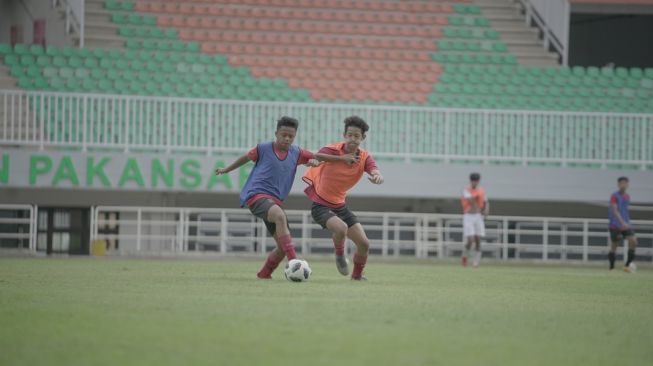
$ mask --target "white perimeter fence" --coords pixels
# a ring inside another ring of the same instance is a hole
[[[275,246],[262,221],[254,218],[246,209],[222,209],[98,206],[91,209],[91,240],[100,239],[112,243],[110,253],[123,255],[202,254],[240,255],[244,254],[263,255]],[[483,245],[484,256],[506,261],[525,260],[590,262],[605,260],[609,245],[607,220],[541,217],[491,216],[486,220],[487,232]],[[386,257],[446,258],[459,256],[463,245],[461,216],[433,214],[356,212],[371,241],[371,254]],[[32,206],[0,205],[0,240],[4,240],[2,247],[20,248],[36,252],[36,221],[38,207]],[[295,246],[302,256],[332,254],[332,244],[329,233],[314,223],[308,211],[289,210],[287,213]],[[632,221],[640,243],[637,254],[639,262],[653,262],[653,221]],[[354,246],[348,241],[347,246],[350,253]]]
[[[296,143],[304,148],[317,149],[340,138],[343,118],[357,114],[370,122],[371,128],[364,146],[377,157],[410,161],[465,162],[489,164],[572,166],[603,168],[653,169],[653,114],[632,114],[458,109],[415,107],[243,101],[158,97],[13,91],[0,90],[0,145],[25,146],[40,148],[76,148],[83,151],[96,149],[117,151],[210,154],[246,151],[259,142],[270,140],[274,134],[277,119],[285,114],[301,120]]]

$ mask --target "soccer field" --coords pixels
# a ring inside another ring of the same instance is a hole
[[[0,258],[0,365],[398,365],[650,365],[653,361],[653,270],[641,268],[635,275],[593,267],[486,265],[476,269],[438,263],[378,263],[373,257],[367,270],[368,282],[353,282],[338,274],[332,262],[312,260],[313,275],[309,283],[289,283],[279,270],[271,282],[253,279],[261,261],[250,259],[188,260],[106,259],[83,258],[59,259]]]

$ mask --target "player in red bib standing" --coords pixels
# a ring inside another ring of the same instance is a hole
[[[367,261],[369,246],[369,241],[362,226],[355,215],[349,209],[346,204],[346,193],[360,180],[365,172],[369,175],[368,180],[374,184],[383,184],[383,178],[372,156],[359,146],[365,139],[369,126],[363,119],[357,116],[352,116],[345,119],[344,141],[332,144],[322,148],[318,153],[333,156],[351,156],[355,159],[351,162],[342,161],[336,162],[328,162],[308,169],[303,178],[308,185],[304,192],[312,202],[311,214],[314,220],[324,228],[331,231],[336,255],[336,265],[339,272],[345,276],[349,274],[348,262],[344,253],[345,239],[349,238],[355,243],[357,250],[353,258],[354,266],[351,276],[352,280],[364,280],[363,271]]]
[[[217,169],[215,174],[225,174],[253,160],[255,165],[240,195],[241,208],[247,206],[253,215],[263,220],[269,232],[275,239],[277,246],[268,256],[263,266],[257,274],[258,279],[270,279],[272,273],[286,256],[290,260],[296,258],[295,250],[290,232],[286,215],[283,209],[283,202],[288,195],[294,181],[297,165],[304,164],[316,166],[321,161],[334,161],[347,160],[347,157],[336,157],[320,154],[314,154],[293,144],[298,127],[298,121],[290,117],[283,117],[278,120],[275,135],[276,141],[258,144],[245,155],[239,158],[226,168]],[[349,160],[354,161],[350,156]]]

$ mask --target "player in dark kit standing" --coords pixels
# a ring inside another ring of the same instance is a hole
[[[236,169],[250,161],[254,161],[255,165],[240,195],[240,201],[241,207],[247,206],[253,215],[263,220],[269,232],[275,239],[277,246],[268,256],[263,266],[256,276],[260,279],[270,279],[272,273],[278,266],[285,256],[290,260],[296,258],[295,249],[292,240],[286,215],[282,208],[283,202],[289,193],[295,178],[297,165],[304,164],[316,166],[322,161],[351,161],[354,157],[333,157],[321,154],[316,155],[293,144],[298,127],[298,121],[290,117],[283,117],[277,121],[277,128],[275,133],[276,141],[259,144],[245,155],[239,158],[226,168],[216,169],[215,174],[226,174]]]
[[[627,254],[627,259],[624,267],[624,271],[629,273],[633,271],[634,267],[635,250],[637,245],[637,239],[630,225],[629,209],[630,197],[626,192],[629,185],[629,181],[627,177],[620,177],[618,180],[618,190],[611,195],[608,214],[609,220],[609,227],[611,242],[611,247],[608,255],[610,266],[610,270],[614,269],[616,253],[617,249],[624,239],[627,239],[629,248]]]

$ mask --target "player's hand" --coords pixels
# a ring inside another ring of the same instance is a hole
[[[623,225],[622,223],[621,230],[624,231],[628,230],[630,229],[630,225],[626,223],[624,223]]]
[[[218,168],[220,169],[216,169],[215,172],[216,175],[219,175],[228,173],[227,169],[225,168]]]
[[[310,159],[305,165],[305,166],[310,167],[315,167],[319,166],[323,163],[316,159]]]
[[[342,156],[343,161],[350,165],[357,163],[359,161],[359,157],[357,154],[353,154],[347,154]]]
[[[381,184],[384,182],[384,179],[382,175],[380,174],[376,174],[371,176],[370,177],[369,175],[368,180],[374,184],[380,185]]]

